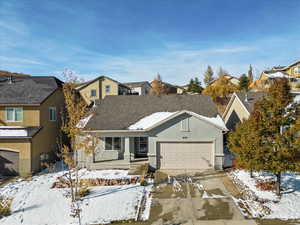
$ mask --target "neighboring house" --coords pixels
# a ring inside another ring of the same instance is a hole
[[[142,96],[149,95],[150,93],[151,86],[150,83],[148,81],[145,81],[141,82],[135,82],[125,83],[123,84],[131,89],[131,93],[134,95],[144,95]]]
[[[235,76],[228,75],[224,75],[224,77],[228,80],[230,84],[237,86],[239,86],[239,78],[233,77]],[[220,78],[218,78],[214,80],[209,84],[213,86],[217,84]]]
[[[183,94],[185,90],[183,90],[185,89],[179,86],[170,84],[171,83],[163,82],[161,81],[162,86],[164,89],[166,93],[166,94],[170,95]],[[151,81],[151,86],[153,86],[153,82],[156,80],[152,80],[154,81]]]
[[[255,81],[250,84],[250,87],[252,91],[260,91],[268,89],[274,79],[284,77],[289,79],[290,85],[292,90],[295,91],[299,91],[300,89],[300,61],[298,61],[286,66],[281,66],[273,67],[272,69],[263,71],[259,79]]]
[[[90,105],[96,100],[102,99],[106,97],[104,96],[111,95],[125,95],[130,94],[131,91],[130,88],[123,84],[117,81],[105,76],[100,76],[92,80],[81,84],[76,87],[76,88],[81,96],[85,101],[88,105]]]
[[[266,93],[264,92],[239,92],[233,94],[222,116],[227,128],[230,130],[232,130],[235,128],[236,124],[241,122],[249,118],[251,112],[253,111],[255,102],[262,99],[263,97]]]
[[[205,95],[198,95],[192,96],[188,95],[136,96],[109,96],[104,99],[96,109],[94,116],[89,120],[83,129],[83,133],[89,134],[93,135],[97,144],[92,154],[86,155],[83,150],[79,151],[79,166],[84,167],[97,169],[106,168],[128,168],[141,158],[145,161],[149,162],[151,169],[222,169],[223,165],[223,135],[227,130],[211,98]],[[84,136],[79,136],[77,141],[81,142]]]
[[[0,174],[5,175],[19,174],[24,176],[40,170],[40,159],[42,154],[53,151],[57,146],[57,138],[60,132],[60,118],[59,113],[64,104],[62,89],[62,82],[55,77],[37,76],[30,76],[26,77],[20,77],[0,78]]]

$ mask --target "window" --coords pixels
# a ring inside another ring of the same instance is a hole
[[[110,85],[106,85],[105,87],[105,91],[106,93],[110,93],[111,86]]]
[[[121,138],[119,137],[106,137],[105,140],[105,150],[121,150]]]
[[[57,120],[57,116],[56,109],[55,107],[50,107],[49,110],[49,120],[52,121],[56,121]]]
[[[135,137],[134,140],[134,145],[136,156],[140,156],[142,157],[147,155],[148,149],[148,138],[146,137]]]
[[[189,128],[189,118],[185,118],[187,119],[183,119],[181,122],[181,131],[190,131]]]
[[[294,68],[294,73],[296,74],[300,74],[300,66],[298,66]]]
[[[23,120],[23,108],[21,107],[7,107],[6,110],[6,121],[11,122],[22,122]]]
[[[90,97],[96,97],[97,93],[96,89],[92,89],[90,93]]]

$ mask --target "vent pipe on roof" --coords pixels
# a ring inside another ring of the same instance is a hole
[[[9,76],[8,81],[9,84],[12,84],[13,83],[13,79],[12,76]]]
[[[248,102],[248,95],[249,94],[245,93],[245,102]]]

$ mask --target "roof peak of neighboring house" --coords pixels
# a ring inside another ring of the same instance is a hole
[[[216,117],[218,113],[217,109],[211,98],[207,95],[165,95],[157,96],[149,95],[145,96],[131,95],[124,95],[120,96],[107,96],[102,100],[100,100],[95,112],[95,116],[91,118],[91,119],[86,126],[86,129],[95,130],[124,130],[128,127],[144,117],[156,112],[173,112],[185,110],[190,111],[203,116],[210,117]]]
[[[296,61],[286,66],[274,66],[270,69],[268,69],[262,72],[265,73],[270,73],[280,71],[282,72],[287,69],[299,63],[300,63],[300,60]]]
[[[122,83],[125,85],[129,87],[137,87],[142,85],[147,84],[150,86],[152,85],[147,81],[138,81],[140,82],[136,81],[138,82],[130,82]]]
[[[235,98],[237,97],[241,103],[245,108],[249,114],[253,111],[255,102],[263,98],[267,93],[268,92],[234,92],[230,99],[229,103],[228,103],[224,112],[222,116],[222,118],[225,118]]]
[[[62,88],[63,82],[57,78],[53,76],[25,76],[23,77],[16,77],[10,78],[0,79],[0,105],[38,105],[42,104],[44,100],[45,100],[54,92],[59,88]]]
[[[124,84],[121,83],[107,76],[103,75],[99,76],[91,80],[78,85],[77,90],[81,90],[86,87],[92,83],[93,83],[98,80],[105,78],[117,83],[122,86],[126,88],[130,89],[129,87]]]

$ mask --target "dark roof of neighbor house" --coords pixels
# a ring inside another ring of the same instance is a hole
[[[85,127],[86,129],[97,130],[124,130],[141,119],[156,112],[174,112],[184,110],[191,111],[200,115],[210,117],[214,117],[219,114],[211,98],[206,95],[197,95],[193,96],[187,95],[180,95],[168,96],[170,95],[154,96],[150,95],[146,96],[126,95],[124,96],[108,96],[101,100],[99,102],[94,115]]]
[[[0,78],[0,104],[14,104],[31,105],[40,104],[49,96],[60,87],[62,87],[63,82],[55,77],[47,76],[29,76],[27,77],[6,77]]]
[[[242,102],[247,109],[249,113],[253,111],[255,102],[262,99],[267,93],[265,92],[239,92],[235,94],[238,96],[238,97]]]
[[[77,90],[81,90],[86,87],[90,84],[100,79],[106,78],[115,82],[119,84],[119,85],[128,89],[130,89],[129,87],[124,84],[121,83],[109,77],[105,76],[100,76],[92,80],[79,84]]]
[[[147,81],[143,81],[139,82],[134,82],[122,83],[125,85],[131,88],[138,87],[140,87],[144,85],[149,85],[151,87],[150,83]]]

